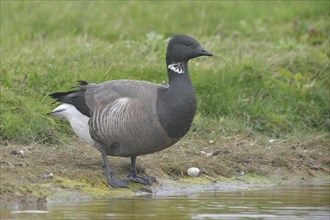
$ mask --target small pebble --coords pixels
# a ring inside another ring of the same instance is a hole
[[[240,171],[236,174],[239,176],[241,176],[245,175],[245,172],[244,171]]]
[[[276,141],[276,139],[271,139],[270,138],[269,143],[272,143]]]
[[[207,153],[206,156],[208,157],[212,157],[214,155],[211,153]]]
[[[50,174],[45,174],[43,177],[43,179],[52,179],[53,177],[53,173],[48,173]]]
[[[192,167],[187,170],[187,174],[192,177],[197,177],[200,173],[200,169],[199,169],[195,167]]]
[[[24,155],[24,151],[22,150],[17,150],[19,151],[15,150],[13,150],[9,153],[12,155],[17,155],[23,157]]]
[[[19,155],[23,156],[24,155],[24,151],[23,150],[19,150],[18,153]]]
[[[212,155],[213,156],[215,156],[220,154],[220,150],[217,150],[213,152]]]
[[[211,157],[216,156],[220,154],[220,150],[217,150],[211,153],[206,153],[205,151],[201,151],[200,153],[206,155],[207,157]]]

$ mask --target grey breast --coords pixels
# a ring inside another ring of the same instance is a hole
[[[136,156],[155,152],[165,148],[174,142],[167,135],[166,131],[160,125],[156,109],[157,91],[159,88],[164,86],[143,81],[125,80],[117,80],[96,84],[88,84],[87,90],[85,94],[86,101],[91,110],[91,117],[89,123],[91,136],[105,149],[108,155],[129,157],[130,156]]]

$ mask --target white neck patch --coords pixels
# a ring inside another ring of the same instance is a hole
[[[181,62],[177,62],[179,63],[173,63],[169,65],[168,64],[168,69],[169,69],[179,74],[183,74],[184,72],[183,63]]]

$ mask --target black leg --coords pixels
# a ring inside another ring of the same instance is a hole
[[[147,176],[148,177],[143,177],[137,176],[136,169],[136,156],[132,156],[131,159],[131,166],[130,175],[128,177],[129,180],[146,185],[150,185],[156,180],[154,179],[156,178]]]
[[[130,176],[135,177],[137,177],[136,166],[136,158],[138,157],[135,156],[133,157],[131,157],[131,165],[130,172]]]
[[[106,170],[106,173],[109,184],[114,188],[128,188],[128,182],[126,180],[122,180],[112,175],[112,171],[106,154],[104,153],[106,152],[102,152],[102,158],[104,162]]]

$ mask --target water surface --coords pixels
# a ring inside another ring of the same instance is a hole
[[[329,220],[329,192],[330,188],[329,185],[305,185],[301,186],[283,186],[274,188],[234,192],[205,192],[188,195],[164,196],[145,196],[125,198],[117,198],[106,200],[75,203],[55,204],[50,204],[39,210],[21,210],[15,211],[1,210],[1,219],[98,219],[113,219],[117,220],[138,219],[175,219],[191,219],[195,220],[214,219],[307,219]]]

